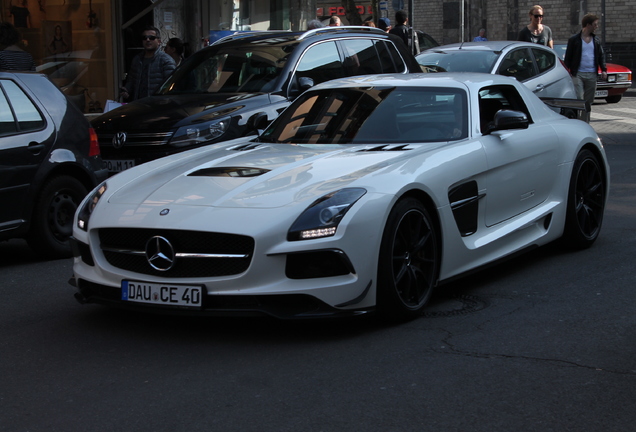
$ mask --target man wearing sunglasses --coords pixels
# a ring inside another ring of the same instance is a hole
[[[175,68],[175,62],[168,54],[159,49],[161,44],[160,33],[157,28],[150,26],[143,29],[142,36],[143,51],[133,59],[131,67],[127,77],[125,86],[121,88],[121,95],[124,101],[128,102],[146,97],[152,95],[163,82],[171,75]]]

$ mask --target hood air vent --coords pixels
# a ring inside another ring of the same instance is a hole
[[[251,167],[209,167],[211,168],[206,168],[190,173],[189,176],[197,176],[220,177],[234,177],[238,178],[251,177],[255,177],[269,172],[270,170]]]
[[[360,152],[366,152],[387,151],[399,151],[412,150],[408,148],[409,144],[403,144],[401,145],[382,145],[364,149],[360,150]]]
[[[233,147],[228,150],[240,151],[244,151],[251,150],[255,149],[261,145],[258,143],[251,143],[249,144],[241,145],[234,147]]]

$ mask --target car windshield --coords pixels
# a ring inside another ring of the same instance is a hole
[[[431,50],[420,54],[416,58],[419,64],[426,66],[435,66],[449,72],[474,72],[491,73],[495,63],[501,54],[500,52],[482,50],[478,51],[466,50],[451,50],[447,51]]]
[[[217,47],[213,47],[200,51],[185,61],[161,87],[157,94],[228,93],[243,93],[266,92],[271,91],[285,64],[289,55],[295,45],[291,44],[262,45],[252,44],[247,44],[243,46],[221,44]]]
[[[262,142],[301,144],[350,144],[381,143],[385,144],[445,141],[467,138],[467,98],[464,90],[453,88],[401,87],[361,87],[359,88],[340,88],[309,91],[303,94],[272,123],[258,139]]]

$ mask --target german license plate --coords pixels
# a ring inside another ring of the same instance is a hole
[[[599,90],[595,91],[595,97],[607,97],[608,95],[608,90]]]
[[[104,160],[103,162],[110,173],[117,173],[133,167],[135,166],[135,160]]]
[[[125,301],[174,306],[190,307],[197,308],[202,306],[202,286],[176,285],[123,280],[121,286],[122,286],[121,299]]]

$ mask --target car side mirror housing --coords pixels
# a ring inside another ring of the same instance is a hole
[[[294,99],[307,90],[314,86],[314,80],[309,77],[297,77],[294,81],[289,91],[289,95],[290,99]]]
[[[525,113],[520,111],[508,110],[499,110],[495,115],[488,129],[488,133],[500,130],[523,129],[527,129],[529,125],[529,120]]]

